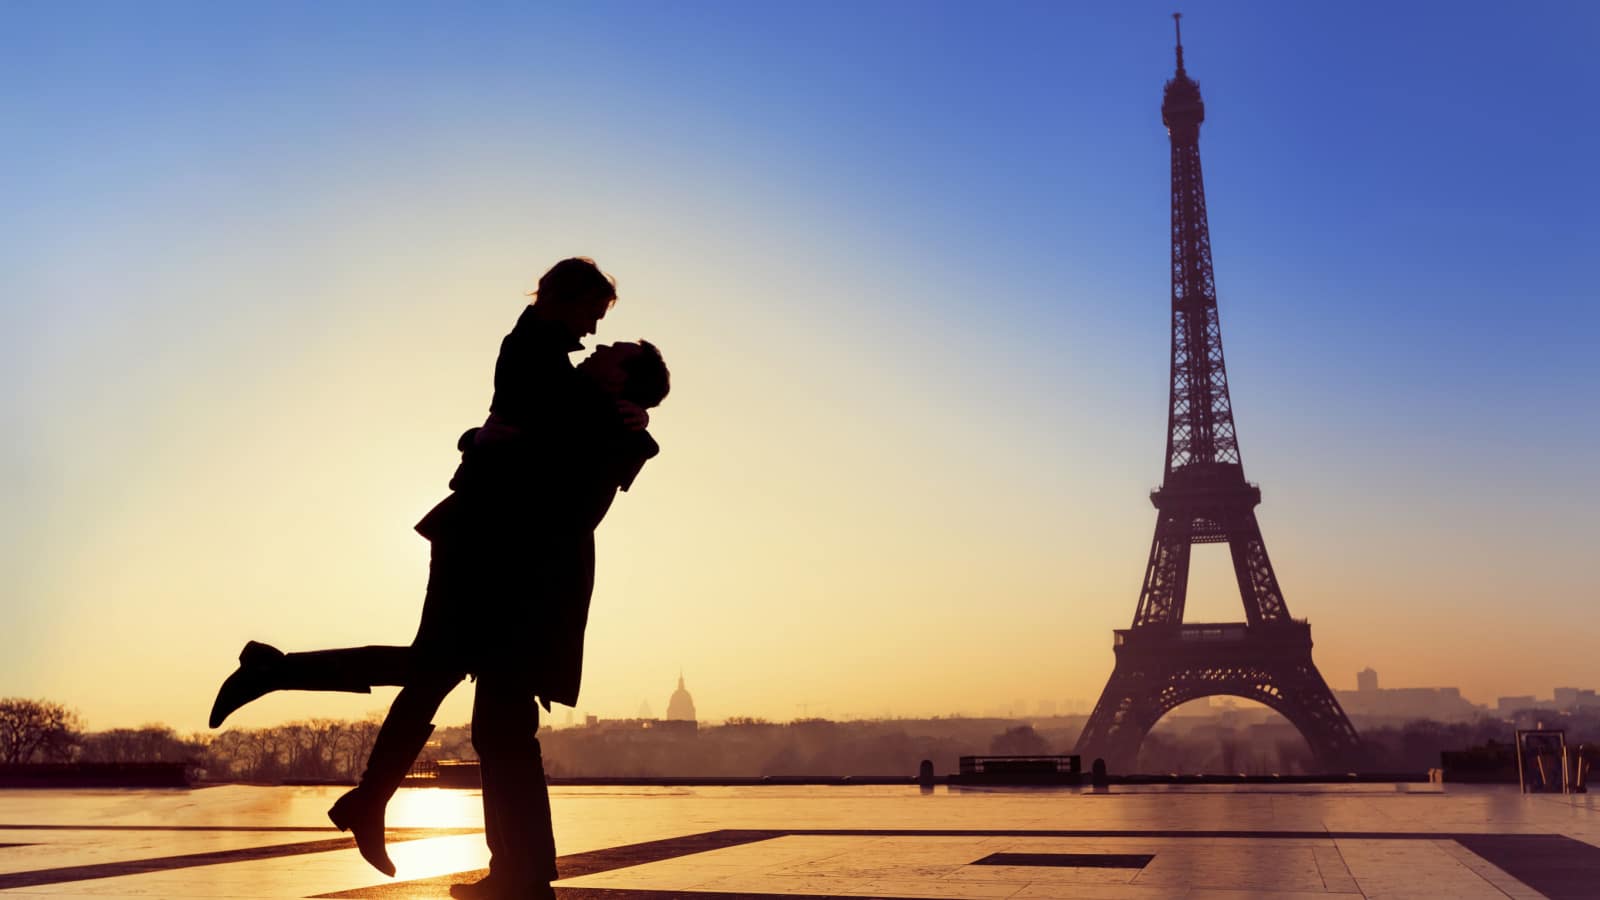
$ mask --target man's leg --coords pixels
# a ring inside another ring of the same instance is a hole
[[[432,717],[447,695],[464,678],[460,673],[437,670],[412,673],[413,680],[399,692],[380,728],[359,784],[340,798],[329,811],[329,817],[340,829],[352,831],[362,856],[390,877],[396,871],[384,848],[384,811],[434,729]]]
[[[482,776],[486,838],[491,852],[490,873],[497,896],[533,896],[548,892],[548,884],[556,878],[554,837],[540,746],[537,739],[538,707],[532,691],[518,683],[490,675],[478,678],[473,711],[473,744],[478,753]]]

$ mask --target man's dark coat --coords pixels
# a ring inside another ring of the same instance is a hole
[[[530,306],[503,341],[495,372],[494,419],[517,429],[515,439],[475,443],[475,429],[462,436],[463,461],[450,483],[452,492],[416,526],[432,543],[431,572],[422,620],[414,646],[450,668],[519,680],[544,701],[576,705],[581,679],[583,643],[594,578],[594,533],[619,489],[627,490],[641,466],[660,449],[645,431],[624,428],[612,398],[572,366],[567,354],[582,347],[562,325],[535,317]]]

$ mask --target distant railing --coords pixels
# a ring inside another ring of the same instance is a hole
[[[1184,641],[1199,642],[1219,642],[1244,640],[1247,635],[1247,625],[1241,623],[1217,626],[1213,625],[1181,626],[1179,633],[1179,639]]]
[[[1263,622],[1253,626],[1245,622],[1188,624],[1182,625],[1148,625],[1114,631],[1114,647],[1126,646],[1130,641],[1142,644],[1177,642],[1190,643],[1214,643],[1256,640],[1275,642],[1285,640],[1298,640],[1309,636],[1309,625],[1306,619],[1292,619]]]
[[[963,756],[959,758],[959,771],[962,776],[985,775],[1024,775],[1047,774],[1075,775],[1081,773],[1081,758],[1076,755],[1041,755],[1037,756]]]

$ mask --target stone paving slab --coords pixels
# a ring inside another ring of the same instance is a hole
[[[1530,797],[1503,789],[1444,790],[1381,785],[1315,790],[1233,790],[1027,791],[849,787],[805,788],[556,788],[552,793],[563,880],[556,884],[560,900],[702,900],[873,897],[937,900],[1064,898],[1457,898],[1600,898],[1600,809],[1589,797]],[[96,898],[444,898],[451,882],[481,878],[487,861],[477,792],[424,789],[402,791],[391,808],[391,850],[401,877],[391,881],[370,869],[322,815],[339,789],[231,787],[189,791],[0,791],[0,895]]]

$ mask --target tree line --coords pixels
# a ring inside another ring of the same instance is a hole
[[[1072,715],[1031,720],[947,718],[846,721],[802,719],[780,724],[746,717],[700,727],[652,721],[612,721],[540,732],[547,773],[552,777],[725,777],[779,775],[912,775],[925,758],[941,773],[955,772],[963,755],[1042,755],[1071,753],[1085,718]],[[0,763],[61,762],[186,762],[205,780],[275,783],[285,781],[350,781],[359,777],[379,728],[377,720],[310,719],[265,728],[182,735],[162,724],[88,732],[75,712],[51,701],[0,699]],[[1207,718],[1163,722],[1142,744],[1138,772],[1292,774],[1318,771],[1309,747],[1285,721],[1232,729]],[[1600,710],[1561,715],[1529,710],[1509,720],[1486,717],[1473,722],[1416,721],[1361,729],[1373,772],[1418,772],[1440,765],[1440,752],[1510,742],[1515,727],[1531,727],[1537,721],[1567,729],[1569,743],[1600,743]],[[439,728],[420,760],[475,760],[468,726]]]
[[[163,724],[95,731],[86,730],[80,716],[58,703],[9,697],[0,701],[0,763],[188,763],[202,779],[220,781],[278,782],[286,780],[353,780],[359,777],[380,725],[376,720],[311,719],[256,729],[230,729],[224,732],[183,735]]]

